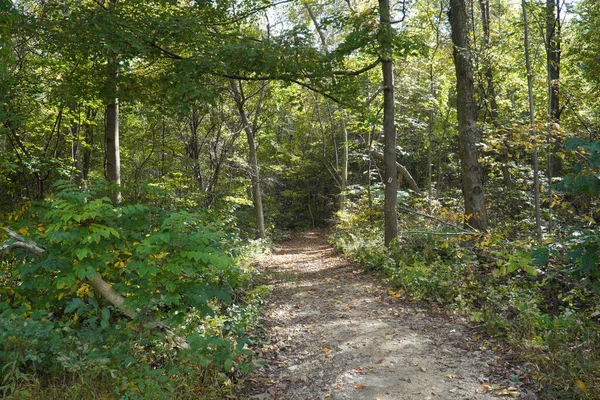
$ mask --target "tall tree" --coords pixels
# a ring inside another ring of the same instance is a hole
[[[522,0],[523,19],[524,27],[524,47],[526,67],[528,86],[528,91],[529,109],[531,134],[535,142],[535,115],[533,89],[533,80],[529,50],[529,41],[528,22],[526,0]],[[538,148],[537,143],[534,143],[533,156],[534,190],[534,199],[536,227],[536,238],[540,244],[542,241],[541,217],[540,202],[539,168],[538,157]]]
[[[559,0],[546,0],[546,35],[545,39],[547,58],[548,90],[548,108],[549,138],[551,145],[551,149],[549,153],[548,170],[549,180],[553,177],[562,175],[562,158],[555,156],[562,146],[562,142],[559,134],[560,124],[560,112],[559,97],[560,75],[561,45],[560,46],[561,24],[559,10]]]
[[[486,57],[484,70],[485,80],[485,87],[484,94],[486,103],[486,107],[494,124],[496,123],[498,114],[498,108],[495,90],[492,65],[490,57]],[[490,7],[489,0],[479,0],[483,33],[483,38],[482,43],[483,49],[486,55],[489,55],[489,52],[491,43],[490,34]]]
[[[258,93],[259,97],[252,122],[249,119],[245,107],[247,99],[243,91],[242,83],[230,78],[230,83],[233,95],[239,114],[240,121],[246,134],[249,151],[248,160],[249,158],[252,187],[252,196],[255,212],[257,234],[259,238],[265,238],[265,233],[264,214],[263,209],[261,183],[260,180],[260,169],[258,163],[256,144],[256,135],[258,128],[258,124],[267,83],[263,83]]]
[[[120,142],[119,135],[119,110],[118,87],[118,78],[119,74],[118,55],[113,53],[109,57],[107,65],[106,111],[105,130],[106,152],[106,176],[107,180],[114,183],[119,187],[121,183]],[[122,196],[119,188],[113,196],[113,201],[120,203]],[[114,13],[118,4],[118,0],[110,0],[111,9]]]
[[[477,111],[474,96],[473,67],[469,48],[468,23],[465,0],[450,0],[449,18],[452,32],[453,53],[456,75],[457,114],[459,135],[458,139],[459,155],[461,162],[461,176],[465,210],[465,224],[479,230],[485,230],[487,226],[487,214],[485,201],[481,166],[479,160],[481,133],[477,125]]]
[[[384,159],[385,171],[384,175],[385,193],[384,207],[385,223],[385,245],[389,247],[393,240],[397,237],[398,231],[398,225],[396,208],[398,184],[396,158],[396,138],[395,115],[394,92],[393,56],[392,45],[392,29],[390,13],[390,4],[389,0],[379,0],[380,27],[379,36],[379,43],[381,50],[381,57],[384,95],[383,116],[384,148]]]

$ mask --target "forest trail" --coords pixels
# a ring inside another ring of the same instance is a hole
[[[267,364],[258,368],[246,382],[244,399],[371,399],[420,399],[498,399],[490,393],[477,393],[482,387],[481,381],[500,360],[470,339],[472,335],[464,324],[444,318],[432,316],[404,304],[389,294],[384,284],[373,275],[361,270],[341,255],[337,255],[327,241],[327,230],[314,230],[298,233],[260,263],[273,286],[273,292],[266,310],[264,325],[270,340],[258,354]]]

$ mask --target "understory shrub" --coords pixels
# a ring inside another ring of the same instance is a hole
[[[389,250],[383,246],[381,228],[376,229],[365,221],[339,224],[330,239],[335,246],[366,269],[381,272],[391,286],[394,294],[399,293],[407,300],[444,309],[449,313],[461,313],[477,324],[497,341],[504,341],[517,351],[520,360],[527,364],[541,391],[542,399],[598,398],[600,391],[600,327],[597,320],[600,315],[600,301],[594,274],[583,274],[572,251],[566,246],[566,258],[556,259],[541,266],[533,264],[530,250],[536,247],[528,240],[515,238],[508,241],[505,234],[456,235],[441,227],[422,223],[413,225],[405,220],[404,230],[424,232],[423,225],[427,226],[431,234],[400,232],[396,248]],[[577,254],[584,254],[580,246]]]
[[[115,207],[107,196],[108,188],[100,183],[82,190],[67,181],[57,184],[58,195],[10,216],[9,228],[21,237],[6,238],[5,245],[10,248],[17,242],[22,243],[11,254],[5,253],[2,261],[0,299],[0,368],[3,372],[0,393],[7,398],[80,398],[79,390],[105,391],[100,397],[125,399],[142,398],[235,398],[234,382],[238,375],[249,372],[254,361],[250,345],[265,287],[256,285],[256,272],[238,261],[250,251],[262,246],[260,242],[243,246],[238,232],[209,213],[167,210],[144,204],[123,204]],[[99,278],[111,287],[114,294],[125,300],[122,305],[97,291],[94,283]],[[34,254],[22,247],[42,247],[41,254]],[[57,387],[70,387],[69,391],[53,392]]]

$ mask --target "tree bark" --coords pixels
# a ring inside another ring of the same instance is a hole
[[[262,196],[260,181],[260,169],[258,165],[255,137],[257,128],[257,119],[260,114],[264,94],[265,86],[262,87],[260,96],[255,114],[254,122],[250,124],[244,105],[245,101],[239,88],[237,83],[234,79],[230,79],[230,83],[233,95],[239,114],[240,120],[246,133],[249,150],[249,162],[251,170],[252,193],[255,212],[257,234],[259,238],[264,238],[265,234],[264,215],[263,211]]]
[[[348,171],[349,153],[348,134],[346,124],[346,120],[345,116],[342,116],[342,122],[341,120],[344,147],[342,163],[342,167],[340,175],[341,179],[340,195],[339,202],[339,207],[341,211],[345,211],[347,199],[346,198],[346,193],[348,181]]]
[[[493,77],[493,69],[489,59],[485,61],[485,79],[486,89],[484,92],[487,108],[491,118],[495,125],[498,115],[497,108],[498,110]],[[483,48],[486,53],[489,53],[490,43],[491,43],[490,36],[490,25],[489,4],[489,0],[479,0],[479,3],[482,21],[483,37]]]
[[[401,176],[405,179],[407,184],[408,184],[409,188],[416,192],[417,194],[421,194],[420,188],[418,186],[416,182],[408,170],[404,166],[397,162],[396,163],[396,167],[399,174]],[[375,150],[371,150],[370,154],[374,158],[385,162],[385,155]]]
[[[491,43],[490,34],[490,9],[489,0],[479,0],[479,5],[481,16],[483,34],[482,45],[485,56],[484,59],[484,68],[485,86],[482,90],[485,100],[486,110],[489,114],[492,123],[495,127],[499,127],[498,118],[498,108],[495,89],[492,62],[489,55]],[[500,155],[499,160],[501,164],[501,170],[505,186],[511,191],[514,187],[513,181],[508,164],[508,156],[507,158],[508,149],[504,149]]]
[[[542,243],[541,215],[540,204],[539,166],[538,157],[538,146],[535,137],[535,114],[533,92],[533,83],[529,51],[529,44],[528,23],[526,3],[526,0],[522,0],[522,4],[524,28],[524,45],[526,68],[528,84],[528,94],[529,104],[530,124],[531,134],[534,141],[533,158],[534,186],[535,219],[536,221],[536,236],[538,243]]]
[[[481,140],[481,134],[477,125],[477,113],[474,96],[473,69],[469,49],[467,14],[464,0],[450,0],[449,16],[452,40],[454,46],[453,55],[456,73],[457,105],[458,128],[459,132],[458,143],[461,166],[462,189],[465,206],[465,224],[479,230],[485,230],[487,226],[487,215],[482,178],[482,169],[478,159],[480,151],[478,147]]]
[[[562,175],[563,164],[561,158],[554,155],[562,149],[562,142],[559,132],[560,113],[559,100],[560,68],[560,59],[561,55],[560,40],[560,21],[558,13],[558,0],[546,0],[546,36],[545,40],[546,44],[547,59],[548,87],[548,131],[549,141],[551,148],[549,153],[548,170],[549,180],[551,183],[553,177]]]
[[[396,156],[396,139],[394,93],[393,57],[392,44],[392,29],[390,15],[390,4],[389,0],[379,0],[380,27],[379,36],[379,42],[381,50],[381,56],[384,100],[383,113],[384,151],[384,170],[385,188],[384,193],[385,245],[390,248],[391,242],[397,238],[398,230],[397,209],[396,211],[398,186]]]
[[[109,182],[113,182],[118,188],[121,184],[120,158],[119,121],[118,78],[119,71],[117,58],[115,54],[109,59],[107,67],[108,71],[108,82],[106,106],[105,140],[106,142],[106,177]],[[117,204],[121,202],[122,196],[119,188],[112,196],[113,200]],[[111,0],[111,7],[117,6],[118,0]]]

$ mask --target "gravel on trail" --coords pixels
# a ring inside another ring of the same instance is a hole
[[[389,400],[464,399],[492,399],[517,397],[531,399],[535,398],[507,385],[492,385],[487,378],[489,370],[503,361],[492,352],[479,346],[472,330],[461,320],[435,315],[400,301],[378,277],[357,267],[327,244],[327,230],[312,230],[297,233],[260,262],[260,267],[266,274],[273,291],[266,307],[263,324],[268,340],[257,352],[264,362],[246,381],[242,398],[262,400],[277,399]]]

